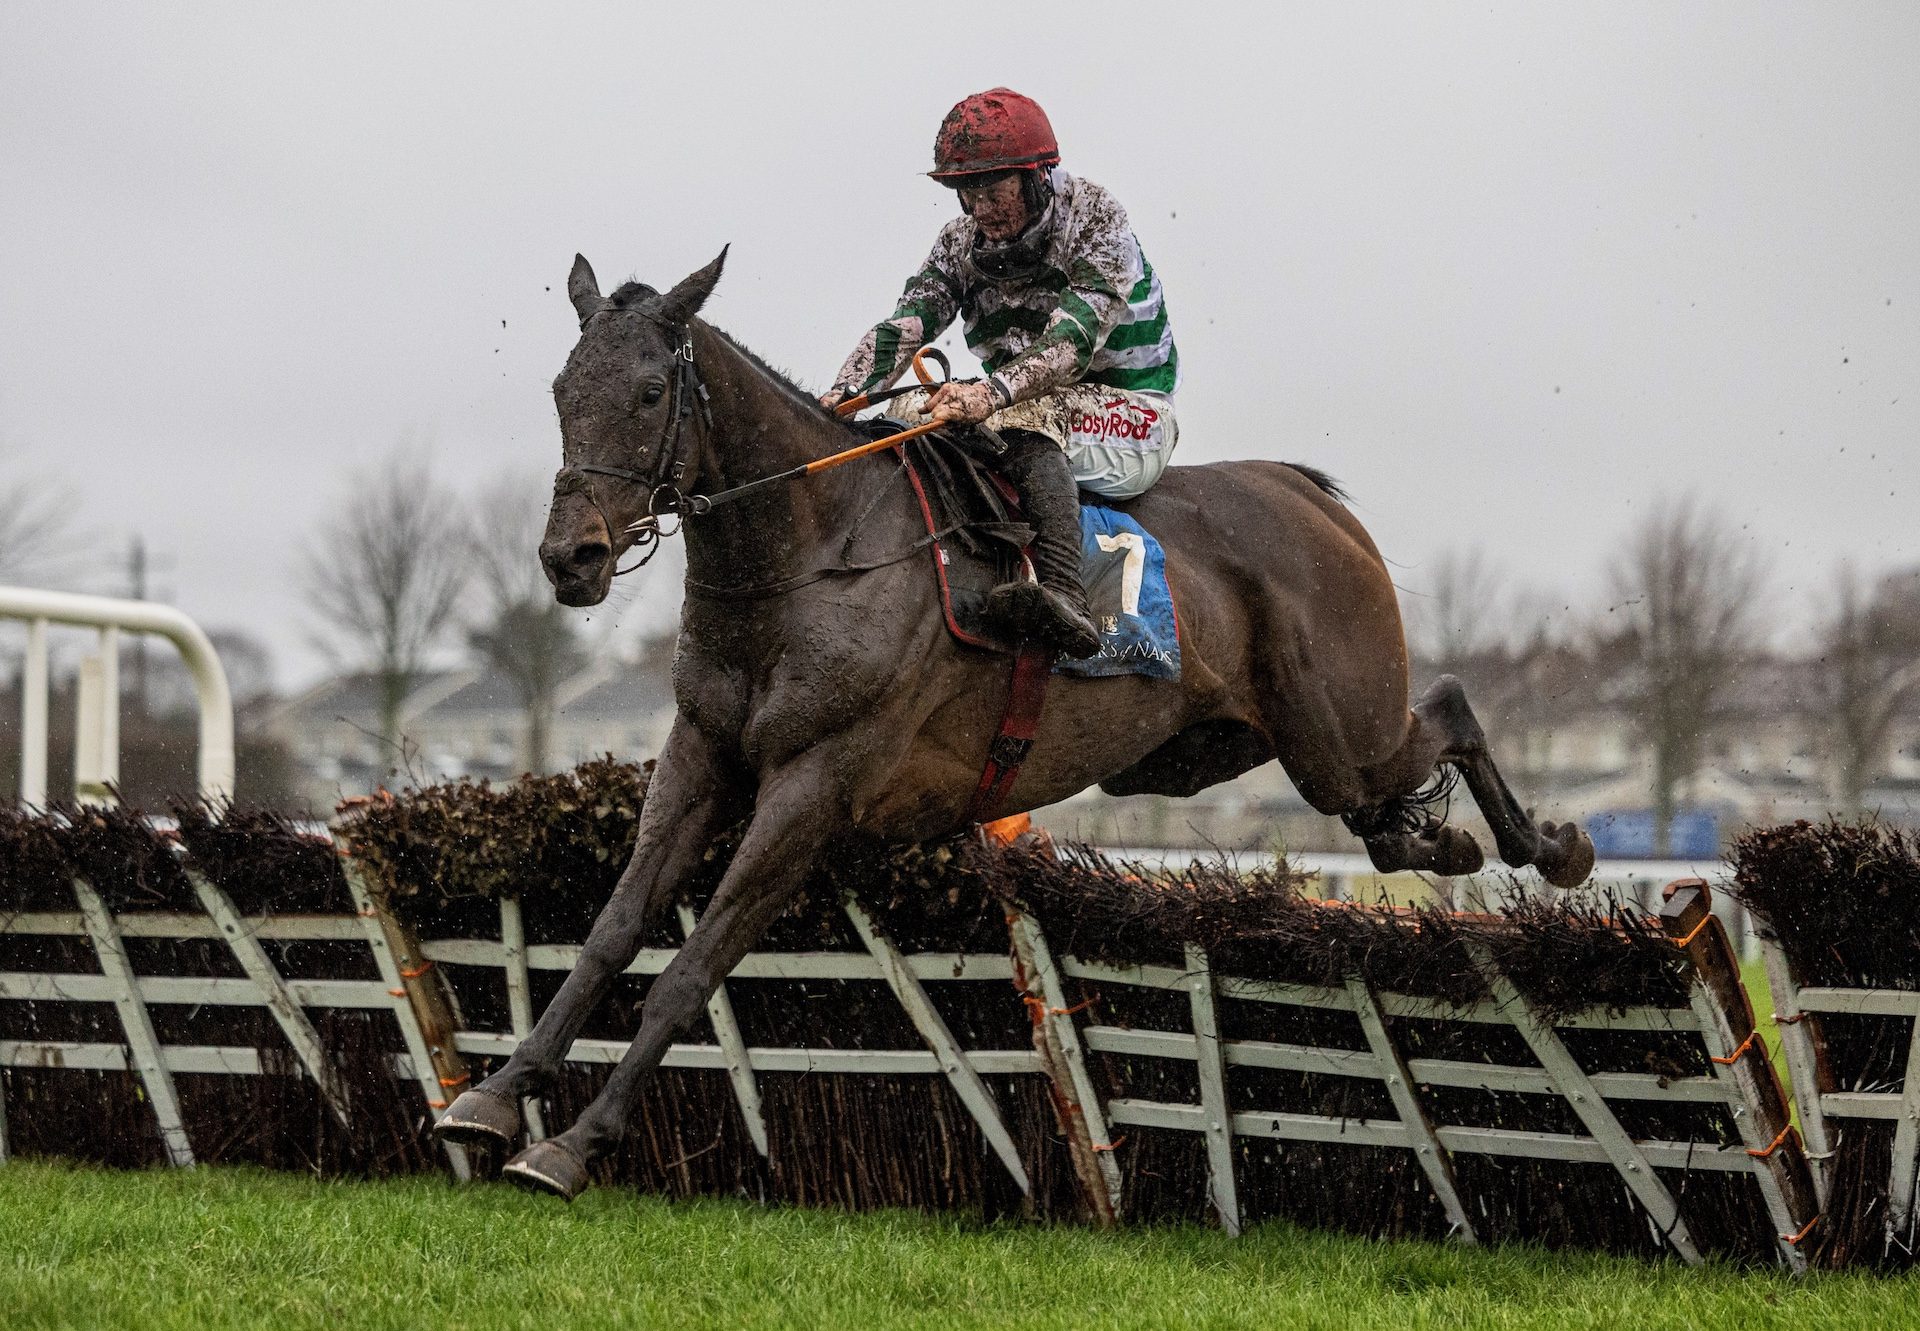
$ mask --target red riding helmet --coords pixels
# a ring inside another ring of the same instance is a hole
[[[967,97],[953,107],[943,121],[936,138],[933,179],[956,188],[965,177],[1020,168],[1051,166],[1060,162],[1060,153],[1051,124],[1042,108],[1031,99],[1002,86]]]

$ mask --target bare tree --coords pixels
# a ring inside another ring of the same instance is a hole
[[[1544,593],[1514,588],[1479,546],[1450,548],[1435,558],[1407,596],[1409,628],[1419,687],[1442,673],[1461,677],[1480,717],[1499,738],[1502,761],[1528,773],[1540,770],[1551,745],[1552,727],[1558,708],[1548,705],[1540,669],[1557,664],[1560,648],[1550,638],[1551,619]]]
[[[1678,787],[1700,769],[1709,736],[1722,718],[1739,672],[1758,647],[1761,620],[1757,599],[1765,578],[1759,556],[1721,516],[1686,498],[1659,503],[1629,534],[1609,573],[1614,602],[1602,627],[1603,653],[1618,662],[1617,690],[1653,760],[1652,799],[1656,854],[1669,854]]]
[[[72,494],[44,477],[6,466],[4,455],[0,453],[0,583],[24,583],[60,579],[72,565],[74,541],[71,532]]]
[[[555,600],[537,557],[546,511],[539,476],[533,472],[502,475],[477,500],[468,544],[478,602],[468,628],[469,645],[510,683],[523,707],[526,725],[523,756],[529,771],[544,772],[549,762],[550,737],[557,690],[587,661],[572,612]]]
[[[1502,757],[1533,787],[1550,782],[1556,738],[1594,700],[1590,664],[1583,645],[1570,630],[1575,616],[1565,596],[1534,585],[1517,588],[1506,599],[1505,621],[1510,644],[1501,670],[1493,672],[1483,683],[1476,677],[1475,697],[1485,699],[1484,717],[1497,723],[1496,741],[1501,745]]]
[[[463,510],[457,497],[435,480],[422,451],[403,445],[378,463],[353,475],[344,494],[318,526],[302,561],[301,576],[313,608],[338,637],[318,639],[323,649],[372,673],[377,683],[380,738],[391,749],[398,744],[400,711],[432,651],[451,626],[469,555]]]
[[[1870,592],[1854,565],[1844,563],[1835,575],[1829,612],[1820,627],[1816,704],[1825,730],[1832,796],[1848,811],[1859,810],[1866,787],[1880,774],[1885,761],[1888,737],[1899,711],[1920,691],[1920,568],[1884,577]]]
[[[1409,616],[1413,649],[1421,664],[1436,674],[1466,672],[1507,646],[1510,624],[1504,607],[1505,579],[1479,546],[1447,549],[1433,560],[1423,588],[1409,593]]]

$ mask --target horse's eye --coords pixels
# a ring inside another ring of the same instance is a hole
[[[656,405],[661,399],[663,395],[663,389],[657,385],[648,387],[639,398],[642,405],[649,406]]]

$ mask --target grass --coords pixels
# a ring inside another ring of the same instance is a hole
[[[436,1179],[341,1184],[235,1169],[117,1173],[34,1161],[0,1167],[0,1324],[13,1331],[47,1328],[439,1328],[788,1327],[1067,1329],[1118,1327],[1608,1327],[1795,1328],[1920,1325],[1920,1279],[1822,1275],[1797,1282],[1777,1273],[1643,1264],[1589,1255],[1372,1242],[1267,1225],[1236,1241],[1208,1229],[1142,1229],[1109,1234],[897,1213],[854,1215],[719,1202],[677,1203],[620,1192],[592,1192],[571,1208],[494,1185],[458,1188]]]
[[[1757,959],[1741,966],[1741,978],[1754,1011],[1754,1023],[1769,1053],[1777,1076],[1783,1088],[1792,1094],[1792,1084],[1779,1037],[1779,1029],[1773,1015],[1778,1007],[1772,1000],[1770,983],[1763,962]],[[1796,1105],[1794,1111],[1795,1123],[1799,1120]]]

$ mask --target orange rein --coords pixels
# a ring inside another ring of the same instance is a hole
[[[809,476],[845,463],[892,447],[907,440],[931,432],[947,422],[930,422],[844,451],[807,464],[802,474]],[[843,417],[850,416],[870,405],[868,395],[862,394],[838,404],[834,409],[836,414]],[[933,386],[935,381],[921,362],[930,349],[923,347],[912,357],[911,368],[922,385]]]
[[[945,421],[935,421],[918,426],[855,447],[806,464],[800,475],[810,476],[862,457],[893,447],[902,442],[931,432],[945,425]]]
[[[749,493],[783,482],[802,479],[892,447],[940,428],[947,422],[931,421],[926,423],[781,472],[776,473],[709,495],[676,496],[675,505],[684,504],[684,511],[696,515],[705,515],[718,506],[732,502]],[[870,404],[868,396],[863,394],[838,405],[835,409],[837,415],[845,416]],[[913,360],[913,368],[923,384],[932,384],[932,379],[919,363],[923,355],[931,354],[945,362],[939,353],[924,348]],[[651,513],[633,529],[656,521]]]

